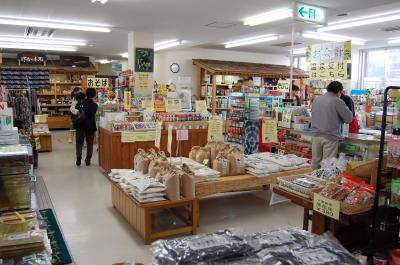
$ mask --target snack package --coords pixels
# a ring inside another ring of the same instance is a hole
[[[393,179],[391,185],[391,205],[400,209],[400,179]]]
[[[337,183],[335,182],[329,182],[325,187],[319,194],[325,197],[337,200],[343,200],[354,188],[354,187],[348,184]]]
[[[196,161],[196,157],[197,153],[200,149],[200,146],[193,146],[191,149],[190,153],[189,151],[189,158],[192,160]]]
[[[217,157],[213,162],[213,169],[221,173],[221,177],[230,175],[229,174],[229,168],[230,170],[229,162],[228,158],[223,154],[225,153],[219,153]]]
[[[400,139],[392,139],[388,142],[387,146],[388,156],[387,163],[387,167],[393,168],[400,169]]]
[[[364,205],[368,203],[373,201],[375,194],[374,192],[368,189],[364,188],[359,188],[361,189],[354,190],[347,196],[344,202],[345,203],[351,205]]]
[[[196,152],[196,157],[195,161],[197,161],[199,163],[204,164],[209,167],[211,162],[210,159],[211,154],[210,153],[210,149],[206,147],[201,147],[197,153]]]

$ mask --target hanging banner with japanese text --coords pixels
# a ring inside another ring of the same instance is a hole
[[[109,78],[100,78],[88,77],[87,80],[87,87],[90,88],[100,89],[103,88],[109,88]]]
[[[351,44],[350,40],[345,42],[332,42],[312,45],[307,47],[307,52],[306,54],[309,65],[309,69],[310,78],[317,79],[339,79],[346,80],[351,79]]]

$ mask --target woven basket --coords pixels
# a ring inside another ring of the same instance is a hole
[[[313,198],[313,193],[321,191],[323,188],[324,183],[319,180],[318,178],[306,176],[306,177],[311,179],[317,182],[321,185],[321,187],[313,188],[309,188],[303,187],[292,182],[298,178],[305,177],[305,175],[298,175],[296,176],[291,176],[279,177],[277,178],[280,189],[281,188],[294,193],[298,195],[306,198],[311,199]]]
[[[373,203],[373,202],[363,205],[350,205],[343,202],[341,202],[340,209],[341,212],[348,215],[353,215],[369,211],[371,210]]]

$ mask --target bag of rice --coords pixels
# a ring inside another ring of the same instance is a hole
[[[189,158],[192,160],[196,160],[196,156],[198,151],[200,150],[200,146],[193,146],[191,149],[190,153],[189,151]]]
[[[219,153],[215,160],[213,162],[213,169],[221,173],[221,177],[230,175],[229,174],[229,161],[224,153]]]
[[[182,166],[181,183],[181,194],[187,199],[191,199],[195,198],[195,179],[194,174],[186,164],[183,164]]]
[[[227,157],[229,161],[229,175],[233,176],[237,175],[241,175],[245,174],[246,170],[245,162],[244,160],[244,156],[240,149],[236,147],[232,147],[228,152],[228,156]]]
[[[167,192],[167,198],[172,201],[175,201],[180,199],[180,186],[179,175],[172,171],[171,171],[162,177],[163,179],[163,183],[165,184]]]
[[[209,148],[205,147],[201,147],[199,151],[196,153],[196,157],[195,161],[197,161],[197,162],[205,165],[209,167],[210,167],[211,163],[210,158],[210,152]]]
[[[143,172],[141,171],[143,171],[142,167],[146,165],[146,163],[148,163],[150,162],[147,157],[146,154],[146,152],[142,149],[138,149],[136,155],[134,157],[134,167],[135,171]],[[142,164],[143,160],[148,160],[143,162],[145,163]]]

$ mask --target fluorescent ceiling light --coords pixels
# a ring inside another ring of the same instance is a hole
[[[270,11],[266,13],[251,17],[244,19],[243,22],[244,25],[253,26],[261,24],[269,23],[271,22],[280,20],[292,17],[293,13],[292,9],[288,8],[283,8],[285,9],[279,9]]]
[[[297,49],[293,49],[293,54],[294,55],[299,55],[306,54],[307,48],[299,48]],[[289,51],[290,54],[292,51],[290,50]]]
[[[181,44],[181,41],[177,40],[167,40],[169,41],[165,41],[157,43],[154,44],[154,51],[157,51],[173,47],[178,46]]]
[[[239,46],[249,45],[253,44],[266,42],[275,40],[279,39],[277,35],[261,35],[255,37],[243,39],[238,40],[225,43],[225,48],[231,48]]]
[[[331,41],[335,42],[350,41],[353,43],[351,44],[360,45],[365,45],[366,40],[352,37],[340,35],[323,33],[313,32],[304,32],[303,34],[302,32],[302,37],[307,38],[319,40]]]
[[[400,20],[400,14],[388,15],[388,12],[383,14],[376,14],[371,16],[359,18],[348,20],[340,21],[328,24],[328,26],[322,27],[317,29],[318,32],[323,32],[336,30],[341,29],[357,27],[367,25],[386,22],[390,21],[399,20]],[[389,13],[389,14],[398,13],[400,12],[400,11],[394,11]]]
[[[391,44],[396,44],[400,43],[400,38],[395,38],[397,39],[392,39],[388,40],[388,42],[386,43]]]
[[[48,38],[27,37],[19,36],[1,36],[0,34],[0,41],[9,42],[27,43],[36,44],[57,45],[69,45],[82,46],[86,46],[85,42],[81,40],[68,39]]]
[[[104,4],[109,0],[91,0],[92,3],[99,2],[102,4]]]
[[[102,25],[92,24],[79,23],[67,21],[49,20],[32,18],[12,17],[8,17],[0,16],[0,24],[11,25],[21,26],[40,27],[58,29],[62,29],[77,30],[84,31],[107,32],[112,31],[106,26]]]
[[[16,43],[6,42],[0,42],[0,48],[18,49],[35,50],[55,51],[69,51],[73,52],[77,50],[76,47],[68,46],[59,46],[45,45],[25,44]]]
[[[128,52],[124,53],[123,53],[120,55],[124,58],[128,58]]]
[[[107,64],[112,62],[115,60],[101,59],[100,60],[96,60],[96,62],[99,62],[101,64]]]

